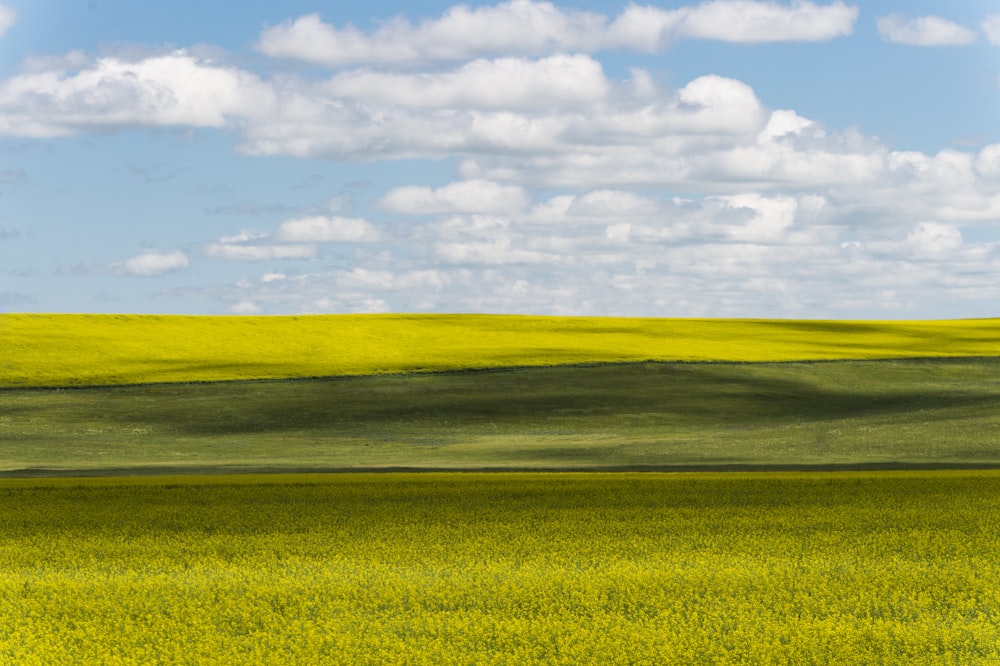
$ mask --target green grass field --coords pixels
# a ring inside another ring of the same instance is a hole
[[[0,517],[0,663],[24,666],[59,664],[567,664],[986,664],[1000,661],[1000,472],[870,473],[841,474],[412,474],[0,480]]]
[[[387,467],[483,468],[623,468],[727,465],[732,466],[935,463],[949,465],[1000,463],[1000,358],[776,364],[640,364],[518,369],[505,371],[329,379],[115,387],[59,390],[0,390],[0,470],[52,469],[71,470],[121,468],[134,473]]]

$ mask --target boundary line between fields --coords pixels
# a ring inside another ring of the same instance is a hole
[[[27,468],[12,470],[0,470],[0,478],[72,478],[235,475],[269,475],[423,473],[599,473],[654,472],[682,473],[687,472],[718,472],[741,473],[770,472],[931,471],[957,471],[1000,470],[1000,462],[905,462],[883,461],[879,462],[800,464],[720,464],[587,466],[573,467],[528,467],[508,466],[486,467],[414,467],[410,466],[356,467],[295,466],[285,467],[253,466],[147,466],[83,469],[57,468]]]
[[[944,362],[961,361],[984,362],[1000,362],[1000,355],[994,356],[928,356],[865,358],[804,359],[760,361],[722,360],[672,360],[652,359],[628,361],[602,361],[532,365],[495,366],[448,369],[381,372],[362,374],[320,375],[228,379],[214,380],[190,380],[104,384],[29,386],[0,385],[0,393],[11,391],[60,391],[175,386],[192,386],[226,384],[250,384],[280,382],[329,380],[357,380],[376,377],[394,378],[512,372],[530,370],[615,367],[651,364],[662,365],[776,365],[901,362]]]

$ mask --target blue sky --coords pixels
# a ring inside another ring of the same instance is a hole
[[[0,312],[244,313],[471,312],[683,317],[924,318],[982,317],[1000,315],[1000,13],[994,2],[871,1],[545,2],[215,2],[136,3],[130,0],[0,0]]]

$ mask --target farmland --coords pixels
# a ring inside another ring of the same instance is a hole
[[[656,361],[728,361],[745,362],[942,357],[1000,356],[1000,327],[997,320],[911,321],[845,321],[650,319],[476,315],[345,315],[290,317],[203,317],[136,315],[0,315],[0,387],[118,385],[123,384],[384,374],[523,366],[549,366],[586,363]]]
[[[0,497],[17,511],[0,511],[0,662],[28,666],[57,663],[426,664],[898,663],[995,663],[1000,657],[1000,536],[1000,473],[966,472],[595,474],[385,474],[0,480]]]
[[[114,467],[122,473],[173,473],[388,468],[438,468],[625,469],[672,468],[933,464],[943,465],[996,464],[1000,429],[1000,359],[916,360],[762,364],[679,364],[663,363],[515,369],[504,371],[250,382],[0,391],[0,473],[100,473]]]
[[[1000,660],[1000,540],[1000,454],[1000,329],[996,320],[941,322],[800,322],[413,316],[271,318],[0,315],[0,573],[0,664],[331,663],[335,664],[996,663]]]

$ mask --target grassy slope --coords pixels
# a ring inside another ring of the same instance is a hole
[[[770,361],[948,356],[1000,356],[1000,320],[886,322],[654,319],[464,315],[347,315],[291,317],[206,317],[99,315],[0,315],[0,387],[109,385],[113,384],[373,374],[488,367],[552,365],[587,362],[657,360],[718,361]]]
[[[46,390],[0,390],[0,470],[32,468],[153,468],[199,471],[254,468],[295,469],[306,467],[595,467],[885,463],[890,462],[979,463],[1000,461],[1000,358],[779,364],[645,364],[521,369],[506,371],[304,380]]]

